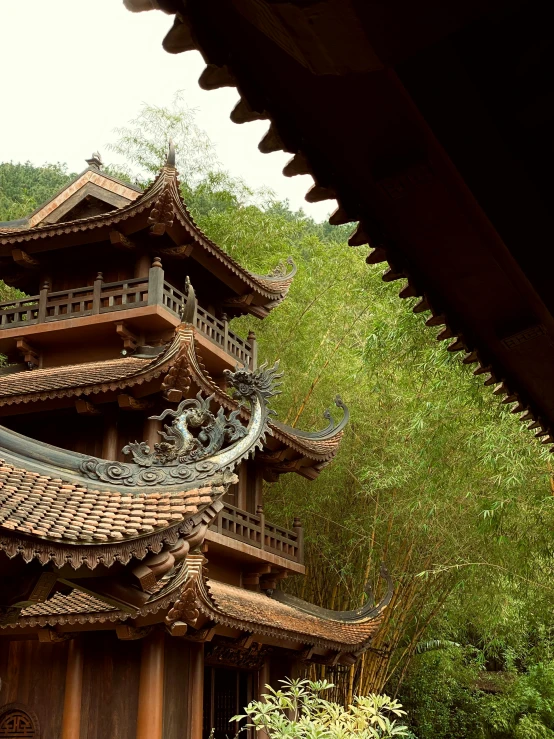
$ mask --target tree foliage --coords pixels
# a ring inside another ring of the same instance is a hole
[[[0,221],[16,220],[27,216],[75,176],[69,173],[66,164],[45,164],[41,167],[35,167],[30,162],[22,163],[5,162],[0,164]]]

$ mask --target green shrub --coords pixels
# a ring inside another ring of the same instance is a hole
[[[334,686],[325,680],[314,682],[305,679],[293,680],[281,680],[285,688],[276,690],[267,685],[268,693],[259,701],[252,701],[245,709],[245,715],[234,716],[232,721],[250,720],[242,729],[252,728],[257,731],[264,730],[271,739],[349,739],[354,736],[363,739],[383,739],[412,736],[406,726],[396,721],[405,714],[399,702],[384,695],[355,696],[353,703],[346,709],[341,705],[325,700],[320,694]]]

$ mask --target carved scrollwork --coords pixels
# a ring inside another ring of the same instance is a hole
[[[79,470],[88,477],[96,480],[128,486],[140,487],[203,482],[217,474],[232,470],[239,462],[261,447],[268,429],[268,417],[274,412],[267,409],[267,400],[278,392],[278,380],[281,376],[277,362],[271,369],[264,365],[252,372],[238,369],[234,372],[225,371],[229,385],[235,389],[237,398],[241,403],[248,402],[251,407],[250,421],[246,429],[239,420],[240,408],[227,414],[221,406],[216,415],[209,409],[215,395],[204,398],[200,392],[195,398],[183,400],[176,409],[165,409],[162,414],[150,419],[163,421],[170,416],[173,420],[159,433],[163,440],[155,444],[153,449],[145,442],[135,441],[125,446],[122,452],[132,456],[133,462],[107,461],[92,457],[82,460]]]
[[[244,437],[248,431],[238,420],[239,411],[233,411],[227,416],[221,406],[216,416],[210,410],[210,404],[215,396],[203,399],[200,392],[195,399],[183,400],[176,410],[166,409],[160,416],[152,416],[151,420],[163,420],[169,416],[174,417],[171,425],[164,425],[164,431],[159,432],[164,441],[155,444],[153,452],[145,442],[133,442],[123,448],[124,454],[131,454],[135,463],[142,467],[163,466],[175,466],[181,464],[192,464],[208,457],[221,450],[225,443],[232,443]],[[197,429],[197,436],[192,432]]]

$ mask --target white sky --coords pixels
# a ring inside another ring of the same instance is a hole
[[[205,65],[198,51],[171,56],[162,50],[161,42],[174,19],[158,10],[137,14],[126,11],[121,0],[35,0],[0,0],[0,67],[2,71],[0,113],[0,161],[67,162],[71,171],[81,171],[86,165],[84,160],[99,149],[105,161],[114,161],[114,155],[106,150],[106,144],[114,139],[113,129],[126,123],[137,115],[142,102],[163,106],[169,104],[177,90],[184,90],[187,103],[197,110],[197,123],[207,131],[225,168],[254,187],[267,186],[281,199],[288,198],[293,208],[302,208],[317,220],[323,220],[333,208],[333,203],[307,204],[303,197],[313,183],[310,176],[287,178],[282,175],[282,168],[291,156],[282,152],[261,155],[256,146],[268,128],[267,120],[238,125],[230,122],[229,115],[238,100],[238,93],[233,87],[207,92],[200,89],[197,81]]]

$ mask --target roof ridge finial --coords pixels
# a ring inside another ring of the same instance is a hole
[[[175,168],[176,163],[176,159],[175,148],[173,140],[170,137],[169,141],[168,152],[165,166],[169,168]]]
[[[93,167],[97,169],[101,169],[103,163],[99,152],[93,152],[91,158],[85,160],[89,167]]]

